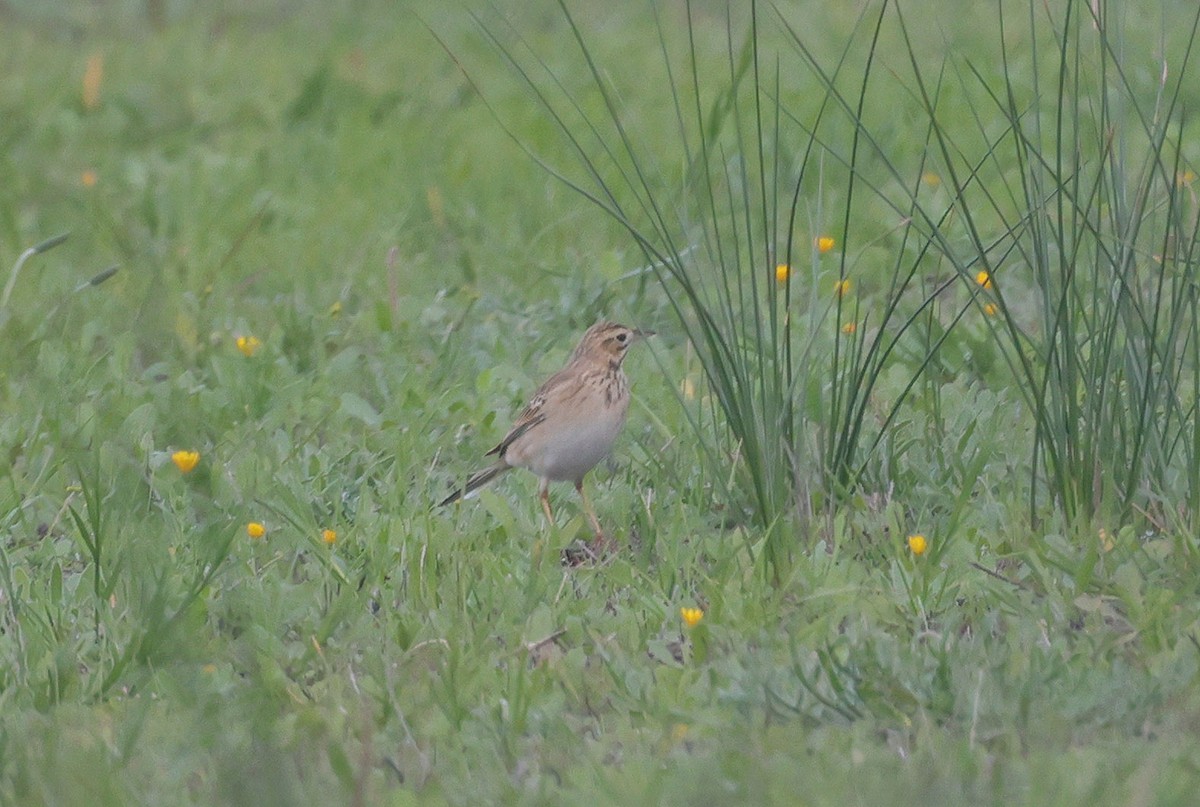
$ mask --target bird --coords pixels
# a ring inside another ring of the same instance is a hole
[[[608,454],[626,419],[630,398],[629,383],[622,366],[629,347],[656,333],[607,321],[599,321],[586,331],[565,366],[541,384],[502,441],[484,455],[497,457],[491,465],[473,473],[462,486],[439,503],[444,507],[478,490],[512,468],[526,468],[539,478],[539,498],[548,523],[555,524],[548,494],[550,482],[573,481],[595,537],[595,546],[603,546],[607,540],[583,485],[584,476]]]

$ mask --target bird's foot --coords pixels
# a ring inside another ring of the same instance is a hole
[[[561,557],[562,565],[572,567],[587,565],[598,565],[614,555],[617,549],[615,541],[604,533],[599,533],[589,542],[578,540],[562,550]]]

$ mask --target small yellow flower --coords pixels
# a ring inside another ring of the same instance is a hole
[[[688,628],[694,628],[702,619],[705,613],[699,608],[695,608],[681,607],[680,611],[681,617]]]
[[[86,188],[92,188],[97,184],[98,178],[97,172],[92,169],[86,169],[81,173],[80,178],[81,184]]]
[[[835,239],[828,236],[821,236],[815,239],[815,244],[819,253],[825,253],[830,251],[835,245]]]
[[[988,316],[995,316],[998,310],[996,305],[992,303],[986,303],[983,307],[984,313]]]
[[[855,333],[857,329],[857,326],[855,322],[845,322],[841,327],[841,332],[844,334],[850,335]]]
[[[925,553],[928,548],[928,542],[924,535],[916,534],[908,537],[907,541],[909,549],[914,555],[919,556]]]
[[[1190,169],[1186,169],[1177,175],[1177,182],[1181,185],[1190,185],[1196,180],[1197,176],[1196,172]]]
[[[985,270],[981,270],[976,275],[975,279],[978,285],[982,286],[985,289],[991,289],[993,284],[989,272]]]
[[[834,287],[834,293],[839,297],[844,297],[850,290],[852,285],[850,279],[846,278],[842,278],[835,282]]]
[[[328,308],[328,313],[331,318],[335,318],[339,317],[342,311],[342,304],[340,300],[335,302]]]
[[[256,336],[238,336],[236,339],[236,348],[247,357],[253,357],[263,344]]]
[[[181,472],[185,474],[191,472],[197,465],[201,456],[197,451],[178,450],[171,454],[171,460]]]
[[[783,284],[787,281],[790,275],[790,266],[785,263],[779,263],[775,269],[775,277],[778,283]]]
[[[938,187],[941,183],[941,178],[936,172],[928,171],[923,173],[921,179],[925,184],[931,187]]]
[[[261,539],[265,534],[265,526],[259,522],[249,522],[246,526],[247,535],[252,539]]]
[[[82,102],[85,110],[91,111],[99,107],[100,92],[104,70],[104,58],[102,53],[94,53],[88,58],[82,80]]]
[[[332,529],[324,529],[322,533],[322,539],[327,545],[331,545],[335,543],[337,539],[337,532]]]

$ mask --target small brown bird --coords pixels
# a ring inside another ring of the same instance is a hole
[[[548,486],[551,481],[570,481],[574,483],[598,543],[606,539],[583,486],[583,476],[608,454],[626,419],[630,398],[628,381],[622,366],[628,347],[655,333],[604,321],[587,330],[564,368],[553,375],[537,390],[504,439],[486,455],[497,455],[496,463],[471,475],[464,486],[440,503],[444,506],[468,495],[515,466],[529,470],[540,478],[539,495],[544,514],[552,525],[554,520],[548,497]]]

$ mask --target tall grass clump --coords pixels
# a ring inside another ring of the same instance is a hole
[[[582,26],[563,3],[564,22],[593,81],[587,93],[565,86],[516,31],[483,20],[480,25],[556,125],[578,164],[567,169],[529,149],[534,158],[617,221],[637,245],[702,365],[709,394],[687,410],[711,468],[710,478],[734,482],[726,491],[769,536],[764,547],[765,568],[777,575],[790,553],[796,524],[865,484],[889,484],[870,470],[886,428],[947,334],[923,339],[915,326],[929,315],[946,283],[925,283],[922,274],[934,258],[930,238],[914,228],[923,166],[919,149],[891,162],[858,125],[870,101],[882,15],[865,16],[826,70],[812,60],[800,81],[792,36],[783,18],[754,4],[726,12],[722,61],[704,61],[696,39],[707,32],[690,3],[677,15],[654,8],[661,58],[660,75],[640,80],[663,86],[671,108],[662,128],[624,119],[619,91],[593,51]],[[897,346],[908,339],[916,352],[897,393],[881,412],[870,411],[871,396]],[[881,201],[894,220],[861,226],[852,211],[878,208]],[[884,156],[885,175],[863,181],[862,160]],[[714,444],[708,424],[720,423],[729,440]]]
[[[1032,520],[1045,513],[1039,495],[1070,523],[1116,518],[1123,523],[1138,512],[1160,526],[1181,516],[1194,532],[1198,472],[1196,418],[1198,368],[1196,317],[1197,203],[1185,146],[1189,130],[1183,102],[1198,77],[1192,63],[1198,11],[1180,17],[1170,3],[1145,16],[1120,3],[1067,2],[1056,7],[1033,3],[1016,19],[997,6],[996,33],[1004,70],[993,76],[969,57],[956,66],[976,121],[1004,120],[1005,135],[988,153],[990,182],[968,185],[957,134],[940,124],[938,110],[917,74],[922,107],[936,128],[937,154],[957,198],[958,241],[946,240],[953,253],[978,258],[985,295],[1000,313],[996,336],[1034,418],[1029,509]],[[1134,52],[1125,47],[1127,26],[1159,25],[1160,53]],[[910,28],[899,18],[906,42]]]
[[[734,464],[732,494],[767,533],[765,564],[776,571],[793,546],[787,525],[864,486],[887,491],[905,444],[890,431],[920,378],[966,315],[985,322],[1009,372],[979,381],[1015,388],[1032,416],[1027,488],[1031,521],[1055,512],[1069,522],[1142,513],[1155,521],[1197,511],[1195,282],[1196,206],[1183,144],[1188,130],[1182,108],[1196,26],[1168,28],[1164,5],[1161,60],[1124,52],[1121,4],[1069,2],[1053,9],[1031,1],[1014,24],[1010,7],[996,9],[971,48],[930,47],[934,25],[887,1],[868,7],[837,51],[784,9],[753,4],[726,12],[723,62],[701,62],[695,9],[653,11],[661,50],[661,82],[671,103],[669,126],[655,128],[624,117],[616,66],[602,63],[570,8],[560,5],[567,29],[593,81],[586,91],[566,86],[517,32],[486,20],[480,25],[556,126],[574,159],[573,167],[538,152],[533,157],[617,221],[639,247],[703,367],[713,407],[688,410],[718,480]],[[918,121],[924,142],[892,142],[895,117]],[[715,445],[702,424],[721,423],[730,441]],[[876,52],[904,54],[881,69]],[[873,402],[886,375],[889,393]]]
[[[1122,3],[1070,2],[1053,7],[1031,2],[1019,16],[995,8],[995,49],[949,59],[932,72],[920,59],[919,23],[897,10],[894,28],[910,58],[905,87],[933,131],[929,159],[954,199],[945,215],[921,205],[921,225],[991,319],[995,341],[1011,372],[1006,379],[1021,395],[1034,422],[1029,450],[1029,517],[1033,523],[1051,513],[1074,526],[1112,518],[1123,524],[1137,513],[1159,527],[1180,518],[1194,528],[1197,469],[1196,439],[1197,355],[1195,266],[1198,210],[1185,145],[1188,128],[1183,106],[1190,80],[1198,17],[1176,18],[1164,3],[1157,14],[1132,16]],[[1161,26],[1159,54],[1126,51],[1126,26],[1153,24]],[[969,113],[955,121],[939,100],[948,81]]]

